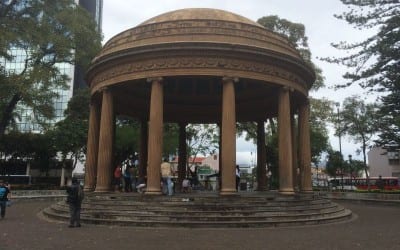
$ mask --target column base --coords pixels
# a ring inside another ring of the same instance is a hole
[[[84,189],[84,192],[91,192],[95,191],[95,188],[93,187],[84,187],[83,191]]]
[[[160,191],[145,191],[144,194],[147,195],[162,195],[162,192]]]
[[[220,195],[238,195],[237,190],[235,189],[224,189],[220,191]]]
[[[113,190],[109,187],[95,187],[97,188],[93,191],[96,192],[109,192]]]
[[[162,195],[161,189],[156,187],[156,188],[147,187],[146,191],[144,192],[146,196],[147,195]]]
[[[279,194],[286,195],[294,195],[295,193],[293,189],[279,189]]]
[[[312,190],[308,189],[306,190],[300,190],[301,193],[312,193],[315,192],[311,189]]]

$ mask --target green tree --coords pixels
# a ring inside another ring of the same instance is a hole
[[[193,161],[195,160],[196,156],[200,154],[203,155],[207,155],[212,153],[219,148],[219,133],[218,127],[214,124],[190,124],[186,127],[187,139],[187,146],[188,156],[193,157]]]
[[[395,144],[400,145],[400,101],[399,103],[400,97],[400,88],[396,89],[393,88],[390,93],[386,96],[381,98],[381,102],[378,114],[377,119],[379,125],[379,129],[378,133],[379,139],[375,141],[378,145],[384,146],[382,145]]]
[[[348,175],[353,177],[355,178],[361,175],[365,168],[364,163],[363,161],[357,160],[352,160],[350,161],[346,161],[344,165],[344,171],[348,173]]]
[[[136,120],[130,118],[122,117],[117,118],[116,127],[115,150],[114,154],[117,162],[119,162],[123,160],[130,155],[133,155],[134,152],[139,152],[140,140],[140,123]],[[170,123],[164,123],[163,128],[163,156],[167,157],[171,155],[175,155],[178,147],[178,142],[179,128],[176,124]]]
[[[400,2],[397,0],[365,0],[361,1],[357,0],[340,0],[343,4],[349,7],[349,10],[335,17],[346,22],[359,30],[371,30],[374,34],[364,40],[354,43],[342,42],[332,45],[336,48],[347,52],[347,55],[342,57],[325,58],[323,59],[329,62],[346,66],[348,70],[343,77],[348,80],[345,84],[338,85],[337,87],[345,87],[356,84],[370,91],[380,92],[382,104],[380,110],[382,123],[380,125],[380,144],[385,144],[391,141],[400,142],[400,118],[399,114],[400,106],[399,98],[400,86],[400,73],[399,69],[400,59],[400,32],[399,28],[400,24]]]
[[[89,108],[90,98],[89,89],[81,89],[76,92],[69,102],[67,108],[64,113],[65,119],[57,123],[54,129],[48,132],[53,139],[53,143],[55,150],[61,153],[63,163],[69,158],[73,163],[72,168],[75,169],[78,160],[82,161],[86,148],[88,128]]]
[[[75,0],[62,0],[54,1],[50,0],[32,1],[25,0],[19,1],[11,0],[1,2],[0,7],[0,107],[0,135],[1,137],[14,118],[17,105],[23,105],[31,108],[35,114],[36,119],[44,118],[49,119],[54,117],[53,98],[57,96],[55,88],[66,87],[67,74],[60,71],[59,66],[63,64],[77,65],[86,68],[92,59],[98,52],[101,47],[101,36],[98,32],[93,18],[83,9],[75,4]],[[5,64],[10,62],[16,62],[19,66],[18,70],[5,68]],[[15,55],[18,50],[19,56]]]
[[[375,133],[377,129],[376,118],[377,109],[377,105],[373,104],[367,104],[357,96],[353,96],[345,99],[343,103],[343,108],[341,113],[341,117],[343,129],[343,133],[348,135],[355,143],[361,143],[359,151],[361,151],[363,156],[363,160],[365,173],[368,179],[368,171],[367,166],[366,151],[368,147],[372,142],[372,138]]]
[[[329,141],[329,134],[327,128],[330,115],[332,112],[331,103],[332,102],[326,99],[318,99],[310,98],[310,141],[312,162],[317,166],[321,160],[321,156],[324,152],[328,152],[331,148]]]
[[[2,159],[6,160],[3,162],[22,162],[24,166],[29,162],[33,163],[32,164],[32,168],[36,168],[42,171],[47,173],[51,165],[56,154],[55,150],[52,143],[53,141],[50,135],[48,134],[21,133],[17,131],[14,131],[5,135],[4,135],[0,141],[0,150]],[[10,173],[14,170],[9,169]],[[13,168],[16,166],[10,166]],[[5,173],[4,171],[1,172]]]
[[[140,131],[140,123],[136,120],[124,117],[118,117],[116,122],[115,145],[115,150],[114,154],[116,162],[121,162],[129,156],[134,154],[134,152],[138,152],[139,147]]]
[[[175,155],[177,151],[179,138],[179,127],[177,124],[171,123],[165,123],[163,129],[164,133],[163,140],[163,155],[167,157],[172,156],[170,155]]]
[[[341,178],[344,171],[345,162],[344,162],[342,154],[338,151],[329,150],[327,157],[326,170],[329,176],[337,177],[337,173],[341,173]]]
[[[331,101],[324,99],[316,99],[310,98],[310,137],[312,162],[316,164],[320,162],[322,153],[327,152],[331,147],[329,143],[329,136],[327,128],[330,115],[332,111],[331,105]],[[265,129],[267,150],[271,153],[266,155],[268,160],[272,159],[276,159],[278,158],[271,155],[277,155],[277,150],[273,150],[273,147],[277,149],[278,145],[276,126],[276,121],[273,119],[269,119],[268,125]],[[257,139],[257,125],[253,122],[249,122],[245,123],[237,123],[237,130],[239,135],[245,135],[245,140],[252,140],[256,145]],[[269,167],[271,165],[276,166],[277,162],[267,162]]]
[[[308,37],[306,36],[305,27],[302,23],[295,23],[290,21],[286,19],[282,19],[275,15],[262,17],[256,21],[266,28],[283,36],[287,38],[295,47],[298,50],[304,61],[312,67],[316,74],[316,80],[312,87],[313,90],[317,90],[324,86],[324,78],[322,74],[322,70],[317,66],[313,63],[311,59],[312,55],[308,45]]]

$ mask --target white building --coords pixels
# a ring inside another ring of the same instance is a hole
[[[396,150],[386,149],[381,147],[373,147],[368,153],[369,171],[371,177],[376,177],[380,175],[384,177],[400,177],[400,170],[399,151],[396,146]]]

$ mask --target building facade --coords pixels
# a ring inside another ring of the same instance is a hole
[[[399,152],[398,147],[394,148],[390,148],[374,147],[368,153],[368,157],[370,176],[373,177],[377,177],[380,175],[384,177],[400,177],[400,165]]]

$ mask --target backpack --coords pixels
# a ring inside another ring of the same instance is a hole
[[[5,200],[7,193],[7,189],[4,187],[0,187],[0,200]]]

